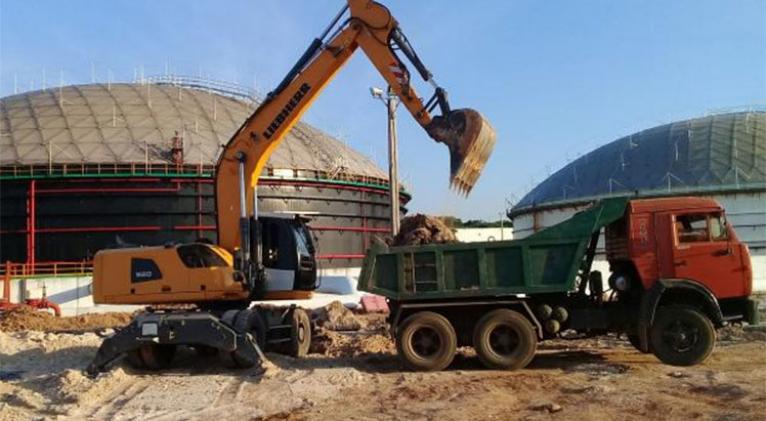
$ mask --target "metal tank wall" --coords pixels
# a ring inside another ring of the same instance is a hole
[[[215,241],[215,205],[212,179],[209,174],[178,174],[149,177],[72,177],[62,176],[0,180],[0,232],[2,239],[0,246],[0,261],[24,262],[36,266],[61,262],[88,262],[99,249],[129,244],[142,245],[159,245],[169,242],[189,242],[204,237]],[[371,182],[326,180],[287,180],[265,177],[259,185],[259,208],[265,212],[299,213],[312,219],[309,224],[316,242],[322,271],[343,273],[343,269],[359,267],[367,246],[375,235],[385,236],[390,226],[387,186]],[[402,195],[402,204],[410,198]]]

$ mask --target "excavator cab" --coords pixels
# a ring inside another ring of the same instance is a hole
[[[304,218],[291,215],[270,214],[266,216],[260,216],[258,222],[258,229],[262,234],[252,240],[260,240],[260,255],[265,274],[263,281],[264,296],[268,298],[274,298],[292,291],[311,291],[315,289],[317,280],[316,272],[317,268],[314,245]]]

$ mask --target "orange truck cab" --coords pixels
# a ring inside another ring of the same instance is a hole
[[[628,204],[625,217],[607,226],[605,231],[607,259],[612,273],[608,286],[622,296],[620,301],[638,309],[639,318],[634,340],[639,349],[650,352],[649,328],[654,322],[658,308],[668,306],[686,306],[702,309],[715,327],[721,327],[725,322],[742,320],[757,324],[757,303],[749,298],[752,291],[752,268],[748,246],[739,240],[732,226],[727,222],[724,209],[714,199],[697,197],[633,199]]]

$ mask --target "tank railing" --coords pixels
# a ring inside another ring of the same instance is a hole
[[[252,103],[259,103],[261,100],[256,90],[234,83],[195,76],[179,75],[155,75],[134,81],[140,83],[148,83],[164,85],[169,85],[195,89],[218,94]]]
[[[69,177],[151,176],[194,176],[211,177],[215,171],[215,165],[209,164],[191,164],[153,163],[135,162],[131,163],[62,163],[49,165],[45,164],[13,164],[0,166],[0,178],[41,178],[54,176]],[[266,168],[262,176],[265,179],[292,180],[313,180],[333,182],[344,182],[380,185],[387,188],[389,181],[385,178],[372,176],[348,174],[334,174],[328,171],[313,169],[294,168],[289,170],[291,175],[285,177],[283,169]]]
[[[92,261],[52,261],[48,262],[37,262],[33,264],[27,263],[7,262],[0,266],[0,275],[4,276],[6,272],[10,272],[11,277],[46,276],[56,277],[63,276],[88,275],[92,273],[93,267]]]

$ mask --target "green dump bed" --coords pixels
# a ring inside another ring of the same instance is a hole
[[[521,240],[398,247],[373,246],[366,255],[359,281],[360,290],[384,296],[397,301],[495,296],[571,291],[574,287],[576,277],[594,233],[598,233],[602,227],[623,217],[627,202],[626,198],[603,199],[588,209],[578,213],[568,220],[548,228]]]

